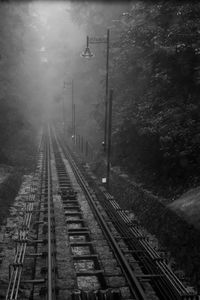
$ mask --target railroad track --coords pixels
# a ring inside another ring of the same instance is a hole
[[[18,232],[18,239],[16,239],[16,246],[14,259],[13,264],[9,266],[9,282],[8,287],[5,298],[7,300],[14,300],[18,299],[18,297],[22,274],[26,251],[28,243],[30,243],[29,236],[30,229],[33,212],[34,203],[36,199],[37,195],[36,187],[39,180],[41,180],[41,172],[42,158],[43,160],[41,148],[43,143],[41,142],[38,153],[37,165],[35,171],[28,199],[26,201],[26,207],[24,212],[24,219],[21,227]]]
[[[39,153],[38,164],[33,183],[33,187],[27,207],[23,225],[19,232],[14,262],[11,269],[8,287],[5,300],[27,299],[32,300],[49,299],[47,300],[83,299],[90,300],[94,299],[154,300],[198,300],[197,296],[190,293],[168,267],[165,262],[148,243],[138,227],[134,225],[110,194],[94,183],[95,193],[87,183],[91,180],[77,164],[75,159],[69,148],[60,141],[54,130],[47,129],[44,134]]]
[[[117,260],[121,267],[125,276],[132,293],[135,299],[147,299],[143,290],[138,280],[131,269],[127,262],[124,258],[124,256],[116,242],[113,238],[111,233],[106,223],[103,219],[94,202],[92,197],[82,176],[77,167],[72,159],[68,155],[68,161],[69,159],[74,172],[81,187],[84,191],[85,195],[86,195],[91,207],[94,214],[101,228],[107,239],[112,250],[117,258]],[[64,164],[62,161],[61,155],[58,146],[58,142],[54,137],[54,153],[56,153],[56,160],[60,169],[61,167],[61,175],[66,172]],[[68,180],[67,183],[67,174],[65,174],[64,185],[67,190],[73,194],[74,192],[72,187]],[[103,277],[103,270],[98,270],[94,273],[98,272],[102,275],[101,280],[101,288],[105,289],[107,286],[104,278]],[[80,235],[81,230],[85,230],[88,231],[88,229],[84,227],[84,222],[81,217],[81,221],[69,221],[67,222],[78,223],[82,222],[82,229],[77,230],[79,235]],[[78,202],[75,202],[75,207],[70,205],[72,209],[76,208]],[[62,178],[60,178],[60,183],[63,184]],[[83,276],[83,272],[80,272],[81,276]],[[75,194],[72,199],[75,200]],[[65,193],[65,189],[61,191]],[[70,231],[70,235],[74,235]],[[79,245],[76,242],[75,245]],[[79,257],[77,255],[76,259]],[[99,263],[98,266],[99,268]]]
[[[138,224],[133,224],[127,216],[127,214],[120,208],[118,204],[108,192],[104,188],[100,188],[95,184],[95,189],[101,204],[107,213],[110,219],[127,244],[129,251],[140,263],[143,269],[144,273],[143,277],[150,280],[160,300],[161,299],[172,300],[180,299],[184,300],[188,299],[193,300],[199,299],[199,296],[192,294],[183,284],[168,266],[164,259],[151,246],[148,242],[145,236],[143,236],[138,228]],[[80,183],[84,188],[89,198],[89,192],[85,186],[86,178],[88,177],[84,170],[81,172],[76,163],[73,154],[68,146],[62,144],[62,148],[67,158],[70,162]],[[91,178],[87,179],[91,182]],[[84,179],[83,174],[86,175]]]

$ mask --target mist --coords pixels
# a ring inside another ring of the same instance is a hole
[[[79,52],[84,42],[85,34],[83,30],[77,25],[73,23],[67,10],[69,5],[64,2],[34,2],[29,4],[30,16],[27,24],[30,30],[28,36],[34,40],[33,49],[28,49],[26,59],[27,67],[27,71],[32,72],[36,72],[35,80],[30,80],[30,95],[33,90],[35,102],[42,107],[43,112],[40,118],[56,118],[56,114],[59,110],[62,112],[64,101],[65,117],[66,120],[70,118],[70,112],[67,111],[71,108],[71,99],[70,91],[64,89],[64,83],[72,80],[76,65],[77,56],[79,61]],[[35,51],[34,56],[30,57],[30,50]],[[38,88],[34,91],[33,84],[36,84]],[[37,64],[37,69],[34,68]]]
[[[66,138],[73,134],[72,114],[73,116],[72,100],[75,106],[75,119],[76,135],[82,135],[99,154],[100,159],[102,155],[102,142],[104,138],[104,132],[106,89],[106,60],[107,50],[106,41],[108,28],[110,32],[108,86],[108,92],[112,87],[114,91],[113,109],[112,152],[112,166],[119,166],[134,175],[135,179],[156,190],[163,190],[167,179],[171,190],[182,190],[182,181],[186,182],[188,186],[192,185],[191,172],[197,179],[199,164],[198,152],[199,146],[198,130],[199,114],[199,74],[198,63],[199,47],[197,38],[199,27],[198,17],[199,5],[185,2],[184,4],[169,4],[140,1],[106,3],[102,2],[56,1],[32,1],[28,2],[0,2],[0,30],[1,34],[0,45],[0,102],[1,110],[0,143],[5,146],[1,148],[1,161],[13,164],[23,161],[24,154],[31,153],[36,146],[38,133],[43,123],[50,121],[60,127]],[[89,47],[93,55],[89,60],[80,55],[86,50],[86,36],[90,39]],[[92,43],[92,39],[102,39],[103,43]],[[163,194],[171,194],[167,189]]]
[[[5,4],[1,4],[2,21],[4,30],[4,34],[6,34],[7,19],[2,16],[5,14],[11,18],[12,25],[8,22],[9,26],[15,26],[14,32],[7,36],[10,44],[19,36],[20,38],[19,44],[24,49],[18,49],[15,54],[10,48],[4,51],[10,51],[8,61],[2,52],[2,63],[5,68],[15,56],[16,64],[13,69],[16,74],[13,73],[12,84],[19,94],[19,98],[24,100],[26,109],[22,103],[22,109],[26,119],[28,119],[38,129],[42,122],[51,119],[61,123],[65,123],[66,127],[70,130],[72,115],[72,92],[71,85],[72,79],[74,86],[74,100],[76,108],[76,125],[77,129],[90,136],[92,131],[93,138],[102,139],[103,129],[97,123],[92,115],[96,104],[100,101],[103,104],[105,97],[105,65],[106,61],[105,54],[106,50],[104,44],[99,47],[94,47],[95,56],[91,61],[85,60],[81,55],[86,46],[86,35],[98,35],[105,36],[107,27],[102,13],[109,10],[110,26],[112,25],[112,13],[113,6],[118,15],[118,6],[95,3],[90,4],[85,7],[81,2],[76,3],[63,1],[34,1],[26,3],[20,2],[21,3],[14,2]],[[91,18],[91,24],[87,24],[87,17],[96,10],[101,12],[94,15],[94,19]],[[123,10],[123,4],[121,4],[121,10]],[[103,115],[103,106],[101,109]]]
[[[182,226],[182,219],[176,218],[173,212],[169,219],[166,209],[175,210],[199,230],[199,214],[193,201],[193,196],[199,204],[200,168],[200,47],[199,43],[200,25],[200,4],[196,1],[112,1],[108,3],[99,1],[0,1],[0,181],[13,172],[18,188],[23,174],[30,174],[36,166],[36,159],[44,125],[51,124],[64,147],[70,144],[73,155],[79,159],[86,172],[90,170],[98,184],[104,177],[104,182],[123,208],[137,211],[140,222],[161,238],[162,245],[167,246],[191,279],[191,283],[200,290],[199,245],[191,247],[196,239],[196,230],[191,236],[191,226]],[[6,215],[9,210],[9,203],[2,192],[2,203],[6,205]],[[16,185],[8,181],[7,190]]]

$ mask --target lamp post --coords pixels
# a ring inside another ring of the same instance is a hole
[[[66,127],[65,116],[65,108],[64,101],[64,97],[62,97],[62,112],[63,126],[63,135],[64,137]]]
[[[75,111],[75,105],[73,102],[73,112],[72,110],[73,118],[73,122],[72,120],[73,124],[73,129],[74,143],[76,146],[76,123],[75,114],[76,116]]]
[[[106,38],[96,38],[98,37],[89,38],[89,36],[87,36],[86,42],[86,47],[85,51],[80,55],[85,58],[90,58],[94,56],[89,47],[89,44],[102,44],[102,43],[106,44],[106,86],[105,105],[105,110],[104,129],[104,141],[103,143],[104,147],[104,151],[106,151],[107,147],[107,137],[108,123],[107,118],[108,102],[108,98],[109,80],[109,58],[110,40],[110,31],[111,30],[107,29],[107,34]]]
[[[113,89],[111,89],[110,92],[108,106],[108,136],[107,151],[107,160],[106,177],[106,182],[107,188],[109,191],[110,175],[110,165],[111,151],[111,147],[112,129],[112,111],[113,93]]]
[[[64,82],[64,87],[68,85],[72,86],[71,87],[71,103],[72,119],[72,136],[74,140],[74,144],[75,142],[75,136],[76,132],[75,123],[75,111],[74,96],[74,82],[72,78],[71,82]]]

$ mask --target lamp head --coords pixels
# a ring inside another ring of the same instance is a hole
[[[81,56],[88,59],[94,57],[94,55],[91,51],[89,47],[86,47],[85,51],[83,52],[82,52]]]

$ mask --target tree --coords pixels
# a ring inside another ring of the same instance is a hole
[[[0,5],[0,52],[1,56],[0,63],[0,142],[1,146],[0,155],[0,163],[8,163],[14,165],[23,165],[28,162],[30,153],[32,154],[34,147],[34,138],[30,136],[34,133],[33,127],[28,119],[28,106],[29,104],[26,97],[26,88],[23,84],[26,77],[24,66],[24,58],[26,49],[25,42],[27,32],[26,27],[26,23],[29,12],[28,5],[2,2]]]
[[[160,1],[157,3],[141,1],[135,1],[126,13],[117,18],[121,20],[116,26],[119,36],[113,46],[111,57],[110,85],[114,88],[115,93],[113,119],[113,141],[114,147],[113,164],[119,164],[133,174],[137,180],[141,181],[155,190],[167,194],[168,185],[173,186],[173,191],[182,187],[193,185],[199,173],[200,166],[199,151],[200,147],[199,130],[200,126],[199,103],[199,58],[200,50],[198,42],[200,23],[199,19],[200,7],[199,3],[184,3]],[[104,29],[109,23],[111,12],[108,7],[99,5],[92,17],[94,7],[88,5],[83,9],[87,9],[87,25],[90,29],[92,24],[97,32],[98,24],[94,21],[104,16]],[[102,119],[102,101],[96,105],[96,109],[93,114],[98,121]],[[81,11],[82,4],[78,4],[77,10]]]

